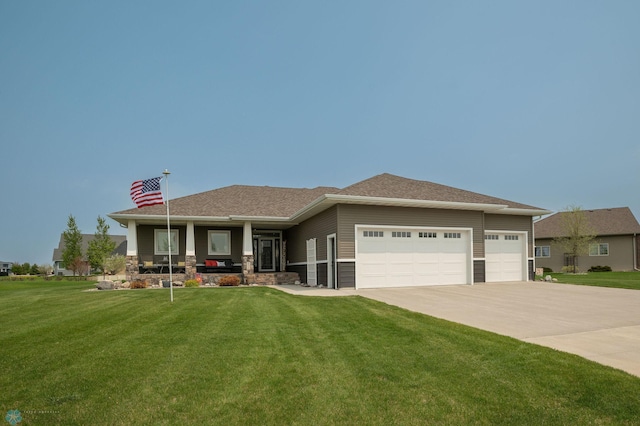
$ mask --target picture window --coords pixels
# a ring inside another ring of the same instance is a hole
[[[231,235],[230,231],[208,231],[208,255],[231,255]]]

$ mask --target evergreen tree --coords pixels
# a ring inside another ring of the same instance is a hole
[[[87,257],[92,269],[99,270],[104,276],[107,269],[107,260],[115,249],[116,243],[112,240],[108,234],[109,226],[104,218],[98,216],[97,220],[98,222],[94,239],[88,243]]]
[[[62,255],[63,262],[66,268],[71,268],[75,277],[75,275],[79,269],[79,264],[78,260],[82,258],[82,235],[76,224],[75,218],[71,215],[69,215],[66,229],[63,234],[63,239],[65,246]]]

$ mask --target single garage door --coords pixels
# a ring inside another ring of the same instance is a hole
[[[471,283],[469,262],[471,246],[469,230],[459,230],[356,227],[357,240],[356,259],[356,288],[368,288],[463,284]]]
[[[486,231],[485,236],[485,282],[526,281],[526,261],[525,254],[526,235],[515,233]]]

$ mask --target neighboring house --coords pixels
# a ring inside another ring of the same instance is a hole
[[[593,266],[608,266],[617,271],[630,271],[638,268],[640,260],[638,249],[640,242],[640,225],[628,207],[591,210],[583,210],[589,223],[597,235],[589,250],[589,254],[577,257],[577,265],[580,271],[585,272]],[[559,273],[571,261],[569,256],[561,246],[554,242],[554,238],[563,237],[562,218],[568,212],[559,212],[535,222],[535,254],[537,267],[545,267]]]
[[[525,281],[533,278],[534,264],[533,217],[548,214],[548,210],[424,181],[414,180],[383,173],[345,188],[318,187],[314,189],[235,185],[176,199],[170,201],[172,257],[186,263],[185,278],[192,277],[205,266],[207,259],[232,261],[250,284],[262,273],[297,272],[303,282],[335,288],[359,288],[453,284],[469,284],[488,281]],[[168,254],[166,212],[164,204],[115,212],[107,216],[128,227],[127,274],[136,275],[141,271],[138,267]]]
[[[13,262],[0,261],[0,276],[6,276],[10,275]]]
[[[66,246],[64,240],[64,234],[61,235],[58,247],[54,249],[52,258],[53,262],[53,271],[54,275],[58,275],[69,276],[73,275],[73,271],[64,268],[63,253]],[[110,235],[110,237],[116,244],[116,248],[112,254],[120,254],[125,256],[127,251],[127,245],[126,236],[120,235]],[[89,245],[89,241],[91,241],[95,238],[95,234],[82,234],[82,239],[81,248],[82,252],[85,256]]]

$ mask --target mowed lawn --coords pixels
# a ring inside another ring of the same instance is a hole
[[[591,272],[583,274],[574,274],[552,273],[551,276],[555,278],[561,283],[606,287],[632,289],[640,290],[640,272]]]
[[[175,289],[175,302],[170,304],[168,289],[88,292],[92,284],[63,282],[35,283],[0,282],[0,409],[3,417],[8,410],[20,410],[23,424],[69,425],[196,424],[401,425],[450,424],[638,424],[640,417],[640,378],[571,355],[396,308],[360,297],[323,298],[294,296],[273,289],[259,287]]]

